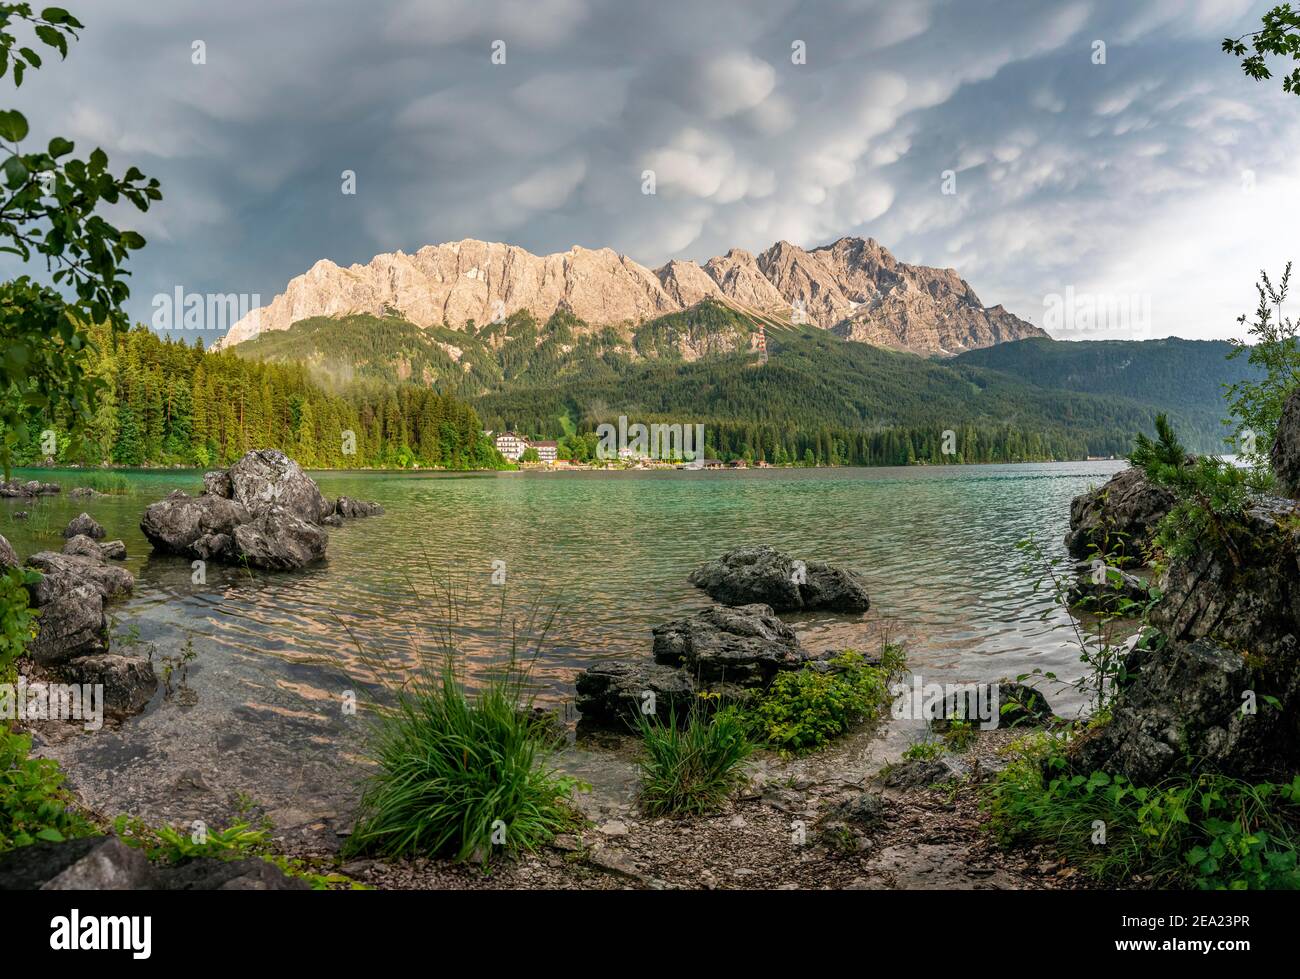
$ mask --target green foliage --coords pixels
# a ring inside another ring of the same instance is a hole
[[[1167,557],[1190,557],[1209,549],[1228,554],[1236,565],[1240,563],[1242,529],[1239,520],[1254,491],[1263,488],[1255,482],[1260,474],[1236,467],[1215,457],[1190,458],[1163,414],[1155,419],[1158,437],[1155,442],[1140,432],[1135,440],[1130,462],[1143,470],[1149,481],[1172,490],[1176,499],[1175,506],[1161,523],[1155,541]]]
[[[1254,378],[1241,379],[1229,386],[1227,392],[1230,409],[1238,424],[1239,450],[1255,467],[1262,467],[1267,460],[1287,396],[1300,384],[1300,345],[1297,340],[1300,322],[1281,314],[1288,295],[1292,265],[1288,263],[1279,283],[1275,286],[1266,272],[1261,271],[1261,280],[1256,286],[1259,300],[1254,321],[1247,326],[1251,342],[1236,340],[1229,359],[1238,359],[1246,353],[1248,362],[1258,372]],[[1245,324],[1248,318],[1243,314],[1237,322]],[[1253,435],[1253,439],[1240,438],[1247,433]],[[1254,453],[1249,452],[1253,440]]]
[[[889,683],[903,668],[901,647],[887,645],[880,666],[871,666],[860,653],[849,650],[830,660],[831,669],[823,671],[806,668],[778,673],[753,710],[760,737],[769,745],[782,751],[805,752],[824,747],[831,739],[848,731],[852,725],[874,718],[890,703]]]
[[[912,743],[902,754],[903,760],[921,760],[928,761],[936,759],[944,753],[944,742],[931,738],[926,738]]]
[[[536,463],[540,461],[539,453],[536,447],[530,445],[525,449],[520,458],[520,462],[529,463]]]
[[[7,478],[15,448],[33,436],[30,427],[35,419],[57,408],[65,414],[74,435],[89,418],[96,385],[80,363],[89,346],[83,323],[107,323],[116,334],[128,324],[121,306],[129,295],[123,266],[130,253],[146,243],[137,232],[120,230],[95,211],[125,202],[142,211],[162,197],[157,184],[132,166],[121,179],[109,173],[106,153],[97,147],[86,160],[73,157],[74,143],[56,136],[44,151],[24,152],[20,146],[30,130],[26,118],[17,110],[0,110],[0,141],[7,156],[0,168],[6,194],[0,206],[0,251],[17,256],[25,263],[38,256],[52,272],[52,285],[69,287],[75,298],[68,299],[55,289],[36,285],[25,275],[0,287],[0,387],[0,460]],[[15,25],[26,23],[41,44],[67,56],[69,42],[84,25],[62,8],[49,7],[36,14],[29,3],[0,4],[0,75],[9,72],[17,87],[28,70],[42,67],[43,57],[15,34]]]
[[[731,793],[746,782],[744,764],[755,749],[748,735],[746,721],[734,707],[728,707],[712,713],[700,708],[693,709],[686,725],[680,728],[674,711],[665,724],[655,715],[637,714],[643,752],[640,767],[641,804],[651,816],[703,815],[718,811]]]
[[[315,873],[305,861],[274,853],[268,827],[256,828],[241,820],[223,829],[205,828],[201,834],[183,832],[166,825],[154,829],[140,820],[121,815],[113,823],[113,831],[125,844],[141,850],[151,861],[175,866],[200,858],[225,860],[261,859],[276,866],[287,875],[304,879],[316,890],[362,888],[342,873]]]
[[[25,587],[40,580],[40,574],[25,567],[12,567],[0,572],[0,682],[11,682],[14,676],[14,663],[22,654],[27,644],[36,634],[38,613],[29,607],[29,595]]]
[[[1060,739],[1043,736],[1022,746],[1021,754],[995,777],[986,800],[992,828],[1003,844],[1045,845],[1103,884],[1129,886],[1136,875],[1146,876],[1153,887],[1196,887],[1206,889],[1300,889],[1297,854],[1300,849],[1300,775],[1290,783],[1251,784],[1219,775],[1187,775],[1148,787],[1102,772],[1071,774]],[[1104,826],[1104,843],[1096,835]]]
[[[1222,51],[1241,59],[1241,68],[1247,76],[1259,81],[1266,80],[1272,77],[1266,61],[1270,55],[1295,62],[1300,61],[1300,12],[1293,9],[1289,2],[1274,7],[1263,15],[1261,29],[1238,38],[1225,38],[1222,43]],[[1300,66],[1283,75],[1282,86],[1284,92],[1300,95]]]
[[[13,733],[6,722],[0,720],[0,852],[41,841],[57,842],[92,833],[94,828],[71,806],[71,797],[63,787],[64,777],[56,761],[30,757],[31,739],[29,735]]]
[[[422,675],[397,694],[397,705],[380,716],[370,749],[378,768],[362,797],[359,819],[347,845],[348,852],[372,852],[388,856],[446,856],[463,861],[479,853],[486,862],[498,854],[513,855],[536,849],[574,821],[567,801],[577,781],[557,774],[552,765],[555,744],[542,736],[522,692],[522,678],[513,671],[491,678],[472,699],[457,680],[449,660],[439,675]]]

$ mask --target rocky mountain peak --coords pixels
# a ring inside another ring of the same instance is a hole
[[[716,299],[747,311],[829,329],[847,338],[920,353],[949,353],[1044,333],[1000,307],[984,308],[973,290],[954,270],[909,265],[898,260],[873,238],[843,237],[830,244],[807,250],[783,239],[757,255],[737,247],[704,263],[674,259],[654,271],[611,249],[574,245],[566,252],[537,256],[515,245],[471,239],[426,246],[409,255],[397,250],[345,269],[324,258],[290,282],[282,294],[232,327],[219,346],[229,347],[263,331],[287,329],[302,318],[363,313],[382,315],[396,309],[415,326],[461,328],[500,319],[524,309],[542,323],[561,308],[592,326],[635,324],[692,306],[705,299]]]

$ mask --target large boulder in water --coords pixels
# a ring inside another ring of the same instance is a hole
[[[333,508],[333,514],[341,518],[348,519],[382,515],[384,511],[382,506],[377,503],[357,500],[344,496],[340,496]]]
[[[283,507],[308,523],[317,524],[333,511],[333,506],[326,501],[315,481],[306,475],[298,464],[279,450],[266,449],[249,451],[227,471],[230,490],[229,497],[244,506],[253,515],[273,506]],[[210,484],[205,476],[205,488]]]
[[[769,606],[776,611],[788,611],[822,609],[843,612],[866,612],[870,604],[865,586],[857,572],[818,561],[800,561],[768,546],[734,548],[715,560],[707,562],[691,573],[689,581],[723,604],[739,606],[757,603]]]
[[[193,497],[177,489],[163,500],[149,505],[139,527],[156,550],[196,558],[226,557],[235,527],[251,519],[248,510],[238,502],[224,497],[209,494]]]
[[[1293,499],[1300,498],[1300,387],[1286,398],[1270,451],[1270,462],[1279,493]]]
[[[793,631],[775,615],[771,607],[761,604],[751,604],[736,608],[717,604],[694,615],[658,626],[653,631],[653,656],[656,663],[681,669],[704,683],[725,682],[746,686],[765,686],[779,671],[799,668],[811,658],[801,647]]]
[[[253,521],[235,526],[233,534],[233,551],[236,559],[252,567],[269,570],[289,570],[299,568],[325,556],[329,535],[319,526],[303,519],[287,507],[273,506],[263,510]]]
[[[109,653],[75,658],[61,669],[62,678],[67,682],[102,686],[104,713],[119,719],[139,713],[149,703],[157,689],[158,680],[150,659]]]
[[[1088,558],[1096,554],[1106,556],[1113,565],[1127,567],[1146,564],[1144,549],[1153,537],[1158,525],[1174,506],[1175,498],[1169,490],[1150,483],[1141,469],[1129,468],[1115,475],[1103,485],[1075,497],[1070,506],[1070,526],[1065,538],[1066,549],[1076,558]]]

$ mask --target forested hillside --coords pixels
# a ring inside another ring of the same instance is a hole
[[[422,386],[359,382],[327,390],[314,381],[303,365],[261,363],[164,339],[140,326],[114,341],[105,329],[91,330],[98,349],[90,354],[89,371],[102,382],[97,409],[79,447],[73,447],[55,419],[52,429],[58,433],[58,461],[97,464],[206,466],[231,463],[250,448],[281,447],[307,467],[333,467],[426,465],[456,469],[491,468],[504,463],[482,431],[476,412],[462,401]],[[15,457],[18,464],[31,464],[47,458],[38,424]]]
[[[1181,416],[1184,428],[1195,430],[1200,438],[1216,436],[1227,409],[1223,399],[1223,385],[1254,377],[1256,372],[1243,357],[1227,360],[1234,347],[1226,341],[1203,341],[1171,338],[1147,341],[1098,341],[1056,342],[1040,339],[1028,339],[967,352],[956,358],[959,363],[1002,371],[1028,383],[1047,388],[1130,398],[1167,408]],[[1223,451],[1222,442],[1203,447]]]
[[[558,439],[580,459],[590,452],[592,440],[576,437],[624,414],[634,420],[705,423],[711,454],[768,461],[856,464],[1064,459],[1125,453],[1136,430],[1150,430],[1157,411],[1168,411],[1198,451],[1222,449],[1220,382],[1243,375],[1245,362],[1226,362],[1227,344],[1188,342],[1069,344],[1039,339],[1003,344],[953,359],[929,359],[841,339],[818,329],[777,329],[769,322],[769,361],[762,365],[753,347],[759,321],[713,301],[633,327],[595,329],[563,311],[541,325],[526,313],[464,331],[417,328],[395,315],[310,319],[235,347],[244,357],[307,365],[323,384],[355,377],[432,384],[472,401],[487,427]],[[957,433],[956,454],[942,453],[942,432]]]

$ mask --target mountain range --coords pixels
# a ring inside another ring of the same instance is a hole
[[[771,325],[811,325],[848,339],[912,353],[950,355],[1046,333],[1000,306],[986,307],[957,271],[902,263],[874,239],[847,237],[809,251],[781,240],[757,256],[737,248],[703,263],[673,260],[654,271],[608,248],[590,249],[575,246],[566,252],[539,256],[513,245],[471,239],[422,247],[413,254],[388,253],[346,268],[324,259],[290,281],[282,294],[237,322],[216,346],[229,347],[315,317],[398,316],[417,327],[471,332],[523,312],[541,323],[562,312],[587,329],[614,326],[635,332],[640,325],[710,300]]]

